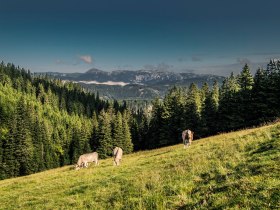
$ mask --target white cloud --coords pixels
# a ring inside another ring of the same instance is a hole
[[[79,56],[79,59],[88,64],[91,64],[93,60],[91,56],[89,55],[81,55],[83,56]]]

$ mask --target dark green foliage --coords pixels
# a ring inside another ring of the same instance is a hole
[[[123,147],[122,147],[125,154],[131,153],[133,150],[133,146],[132,142],[130,129],[128,123],[128,117],[126,112],[124,112],[122,120],[122,124],[123,138]]]
[[[220,131],[230,131],[236,129],[241,128],[241,126],[244,122],[240,115],[240,111],[239,102],[240,100],[238,92],[240,91],[240,86],[236,77],[232,73],[229,77],[225,79],[222,85],[221,90],[219,105],[218,116],[219,114],[218,122]]]
[[[24,175],[65,165],[75,163],[81,154],[97,151],[101,158],[110,157],[115,146],[120,146],[126,154],[136,150],[149,149],[178,143],[182,141],[181,134],[183,130],[190,129],[195,132],[194,139],[215,134],[219,132],[225,132],[272,121],[280,117],[280,62],[276,60],[271,60],[266,70],[259,69],[253,77],[247,64],[238,76],[231,75],[225,79],[221,87],[215,82],[211,89],[206,82],[200,90],[195,83],[188,88],[172,87],[163,99],[156,98],[152,103],[145,101],[122,102],[114,101],[110,102],[99,99],[99,94],[89,93],[80,86],[72,83],[66,83],[46,77],[32,77],[30,73],[11,64],[0,63],[0,179]]]
[[[217,124],[218,117],[217,116],[218,112],[219,92],[219,88],[217,83],[216,81],[213,85],[212,91],[210,91],[206,92],[205,97],[205,99],[202,108],[202,122],[201,120],[202,126],[202,136],[212,135],[216,133],[218,131]]]
[[[0,179],[25,175],[69,164],[75,163],[81,154],[96,151],[106,151],[101,156],[106,157],[111,155],[112,146],[110,117],[114,116],[114,113],[120,111],[124,112],[126,105],[124,104],[115,105],[115,110],[111,109],[108,101],[100,100],[97,94],[87,92],[77,84],[70,83],[66,83],[46,77],[32,77],[30,72],[10,64],[5,65],[2,61],[0,65]],[[121,127],[122,142],[126,142],[124,135],[128,137],[128,142],[131,142],[128,123],[124,123],[126,127],[123,131]],[[106,115],[106,120],[102,122],[97,122],[101,109],[103,113],[99,120]],[[105,138],[108,144],[104,145],[104,136],[101,135],[103,128],[106,133]],[[133,147],[128,144],[126,151],[130,152]],[[93,116],[92,120],[89,118]],[[99,123],[102,124],[100,128]]]
[[[169,92],[164,99],[163,110],[163,116],[165,124],[164,132],[162,132],[163,136],[162,135],[160,145],[168,145],[177,143],[181,141],[180,137],[182,129],[184,129],[186,123],[184,118],[183,117],[183,111],[185,104],[185,100],[184,91],[182,88],[174,87]]]
[[[111,133],[111,124],[108,113],[107,113],[103,110],[102,110],[99,116],[98,138],[98,141],[99,145],[97,151],[99,155],[101,158],[105,158],[110,156],[112,155],[113,145]]]
[[[238,76],[231,75],[223,81],[221,89],[215,81],[211,90],[209,90],[208,84],[204,84],[200,90],[195,84],[192,84],[187,91],[181,90],[177,88],[172,88],[165,97],[162,103],[154,103],[152,116],[150,121],[148,137],[150,137],[145,148],[152,148],[175,143],[174,138],[177,134],[179,142],[181,132],[185,129],[192,129],[195,133],[195,138],[212,135],[221,132],[226,132],[252,126],[258,125],[265,122],[270,122],[280,117],[280,61],[276,60],[271,60],[266,71],[259,69],[253,78],[250,72],[249,66],[245,65],[241,72]]]
[[[117,114],[113,122],[113,126],[112,137],[113,138],[112,145],[114,147],[119,147],[124,148],[124,142],[125,138],[123,130],[124,130],[123,125],[123,121],[122,116],[120,112],[117,112]]]
[[[12,138],[14,139],[15,143],[15,157],[19,164],[19,175],[25,175],[29,174],[33,172],[33,157],[34,147],[32,142],[32,138],[30,130],[30,120],[28,115],[30,114],[27,108],[23,97],[22,97],[16,108],[15,119],[15,124],[13,128],[14,129]]]
[[[166,138],[164,134],[167,132],[166,127],[166,123],[163,117],[163,106],[158,98],[156,98],[153,102],[153,107],[152,116],[149,127],[149,135],[148,133],[149,138],[147,140],[144,144],[144,148],[145,148],[149,149],[158,147],[160,144],[158,143],[162,142],[162,138]]]

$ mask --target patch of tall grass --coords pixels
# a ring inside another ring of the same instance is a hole
[[[272,125],[215,136],[196,141],[187,149],[183,149],[182,144],[149,151],[139,152],[125,156],[120,167],[113,166],[112,159],[101,160],[99,166],[92,165],[87,169],[76,171],[70,166],[60,168],[22,177],[0,181],[0,209],[228,209],[276,209],[280,207],[280,122]]]

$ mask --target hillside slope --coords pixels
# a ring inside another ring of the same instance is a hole
[[[28,176],[0,181],[0,209],[95,209],[216,209],[235,208],[258,209],[273,209],[280,208],[280,122],[272,125],[220,135],[195,141],[191,147],[184,150],[182,144],[150,151],[140,152],[125,156],[120,167],[112,167],[112,159],[101,160],[99,166],[75,171],[72,166],[47,171]]]

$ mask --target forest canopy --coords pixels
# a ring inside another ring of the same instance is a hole
[[[225,132],[254,126],[276,120],[280,115],[280,60],[270,60],[266,69],[259,68],[252,76],[249,66],[245,65],[238,75],[231,75],[224,80],[222,84],[215,82],[211,84],[206,83],[200,88],[195,84],[191,84],[189,88],[172,87],[163,99],[157,98],[152,102],[152,106],[127,107],[126,102],[100,100],[98,93],[89,92],[76,84],[46,77],[35,77],[28,71],[12,64],[0,63],[0,179],[25,175],[61,166],[75,163],[81,154],[93,151],[97,151],[102,159],[111,156],[113,147],[121,146],[126,154],[136,150],[143,150],[181,143],[181,132],[187,128],[195,131],[195,139],[212,135],[221,132]]]

